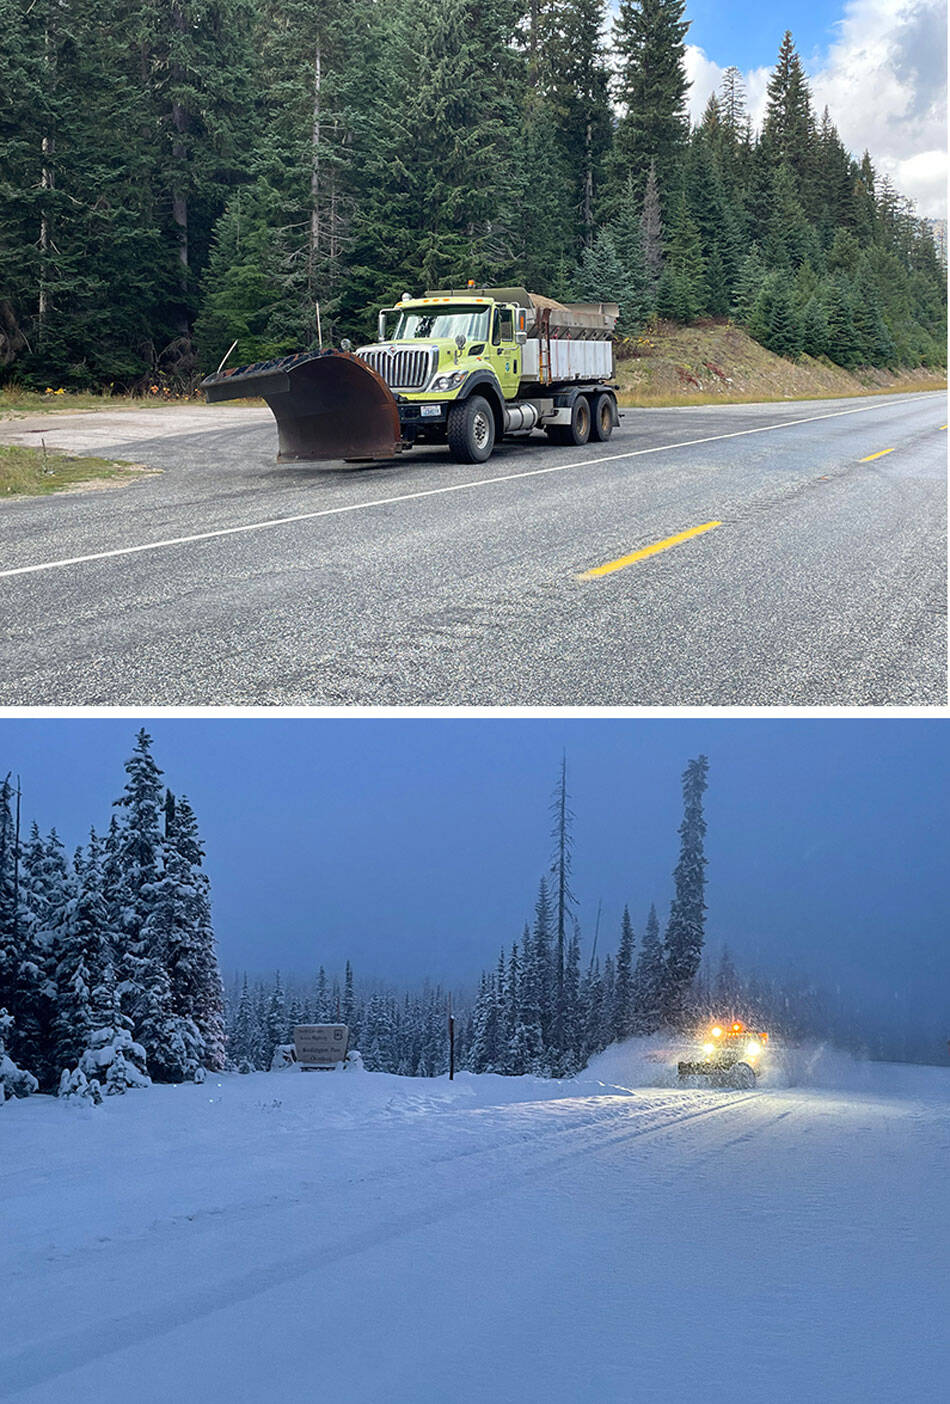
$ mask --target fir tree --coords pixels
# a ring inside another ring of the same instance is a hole
[[[634,1028],[634,1001],[633,962],[634,934],[628,908],[625,906],[622,919],[621,934],[616,963],[616,974],[614,990],[613,1032],[615,1040],[620,1041],[630,1036]]]
[[[708,761],[704,755],[688,763],[683,776],[684,818],[679,830],[681,841],[679,860],[674,871],[675,892],[664,940],[666,964],[666,979],[663,1002],[664,1019],[672,1026],[682,1018],[690,985],[698,969],[703,947],[705,911],[705,871],[704,840],[706,828],[703,812],[703,796],[707,787]]]
[[[661,212],[661,204],[657,182],[655,160],[651,159],[646,182],[641,219],[641,229],[643,256],[646,278],[647,299],[651,304],[655,304],[663,268],[664,233]]]
[[[666,983],[666,964],[655,905],[651,904],[640,952],[638,956],[633,978],[635,1015],[634,1020],[634,1032],[641,1034],[655,1033],[661,1025],[664,994]]]
[[[630,176],[638,193],[644,191],[651,163],[655,163],[660,190],[672,190],[685,149],[688,130],[686,107],[685,37],[690,23],[684,20],[685,0],[620,0],[613,33],[614,48],[619,58],[615,96],[621,111],[610,161],[617,197]]]

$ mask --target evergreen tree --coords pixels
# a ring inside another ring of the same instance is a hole
[[[640,952],[638,956],[633,978],[635,1015],[634,1020],[634,1032],[640,1034],[655,1033],[661,1025],[664,994],[666,986],[666,964],[655,905],[651,904]]]
[[[607,231],[620,265],[624,297],[615,299],[621,303],[621,316],[618,323],[618,331],[628,335],[634,334],[648,318],[652,309],[652,299],[648,285],[648,276],[644,248],[644,235],[641,210],[637,200],[632,181],[628,180],[618,204],[615,216]]]
[[[683,776],[684,818],[679,830],[681,841],[679,860],[674,871],[675,892],[664,940],[666,963],[666,980],[663,998],[663,1012],[666,1022],[674,1026],[682,1016],[690,985],[698,969],[703,947],[705,911],[704,897],[706,860],[704,854],[705,821],[703,815],[703,796],[707,787],[708,761],[704,755],[688,763]]]
[[[673,188],[685,150],[688,128],[686,97],[689,86],[685,70],[685,37],[690,23],[684,20],[685,0],[620,0],[613,33],[614,48],[619,60],[614,96],[621,110],[610,161],[616,199],[630,176],[638,193],[644,192],[651,163],[655,163],[659,188],[665,192]]]
[[[646,278],[647,299],[651,305],[655,305],[663,266],[664,234],[661,211],[661,204],[656,176],[656,161],[651,159],[646,181],[641,218],[641,229],[643,256]]]
[[[634,933],[628,909],[625,905],[622,922],[620,941],[616,963],[616,974],[614,990],[613,1036],[617,1042],[629,1037],[634,1029],[634,1000],[633,963]]]
[[[540,43],[538,51],[539,89],[561,153],[561,167],[568,179],[575,236],[574,246],[589,247],[595,240],[595,211],[601,192],[603,165],[611,143],[611,116],[608,72],[602,41],[607,9],[605,0],[551,0],[540,8]]]
[[[626,269],[618,257],[611,233],[603,228],[592,245],[584,249],[574,280],[574,285],[578,298],[582,301],[597,302],[616,302],[622,311],[617,325],[626,331],[628,325],[635,324],[630,314],[634,301],[634,294],[627,280]]]
[[[252,1071],[255,1065],[257,1039],[255,1030],[254,1007],[248,987],[247,973],[245,973],[239,1002],[236,1011],[232,1035],[229,1041],[231,1057],[238,1071],[244,1073]]]
[[[799,193],[806,201],[810,198],[813,173],[813,151],[815,127],[807,81],[790,32],[786,30],[775,66],[768,83],[768,96],[762,135],[762,146],[768,160],[774,167],[786,162],[794,174]]]

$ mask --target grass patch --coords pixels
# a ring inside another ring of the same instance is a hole
[[[26,413],[72,412],[86,410],[111,410],[153,408],[160,405],[204,405],[204,395],[176,396],[163,392],[141,395],[118,395],[105,392],[76,392],[51,389],[50,393],[29,390],[13,385],[0,387],[0,418]]]
[[[94,484],[101,481],[111,481],[119,485],[142,476],[143,470],[138,466],[95,457],[72,457],[52,450],[0,445],[0,499],[12,497],[45,495]]]

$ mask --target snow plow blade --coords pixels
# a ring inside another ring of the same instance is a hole
[[[389,387],[368,365],[347,351],[304,352],[276,360],[257,363],[212,375],[200,383],[210,404],[234,398],[261,397],[266,401],[278,422],[278,462],[388,459],[398,453],[402,438],[397,404]]]

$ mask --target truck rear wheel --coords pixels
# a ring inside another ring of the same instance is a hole
[[[611,394],[603,392],[593,400],[593,411],[590,438],[595,441],[604,442],[610,439],[614,425],[614,403]]]
[[[483,463],[492,455],[495,439],[495,422],[492,408],[482,396],[473,395],[465,400],[451,405],[448,412],[447,429],[447,440],[451,454],[457,462],[470,463]]]
[[[584,395],[580,394],[574,400],[571,410],[571,420],[569,425],[553,425],[546,430],[552,443],[561,445],[582,446],[587,443],[591,435],[591,412],[590,403]]]

